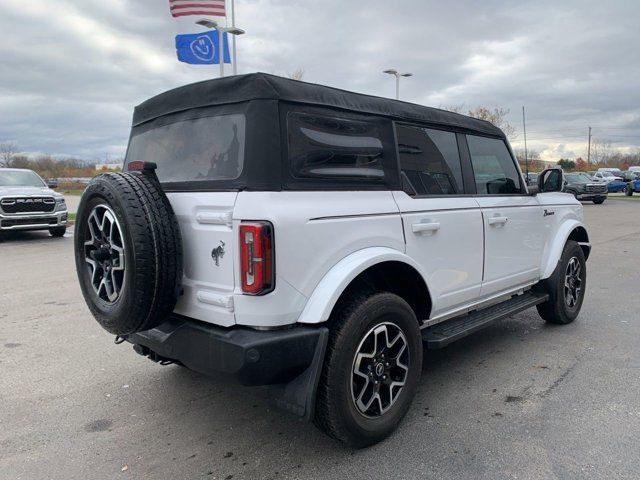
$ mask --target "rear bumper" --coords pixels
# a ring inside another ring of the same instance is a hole
[[[46,230],[51,228],[67,226],[68,211],[63,211],[40,214],[18,215],[6,215],[0,214],[0,230]]]
[[[173,317],[156,328],[130,335],[127,339],[139,354],[147,356],[156,361],[170,360],[177,361],[193,370],[212,377],[220,377],[228,381],[245,385],[266,385],[287,383],[298,377],[313,364],[318,350],[324,351],[327,329],[323,327],[296,327],[282,330],[262,331],[245,328],[224,328],[181,317]]]

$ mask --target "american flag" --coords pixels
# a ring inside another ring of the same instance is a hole
[[[225,0],[169,0],[171,15],[174,17],[178,17],[191,15],[210,16],[219,16],[224,17],[226,16],[225,7]]]

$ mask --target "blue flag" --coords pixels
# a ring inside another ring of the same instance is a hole
[[[196,34],[190,34],[176,35],[175,42],[178,60],[190,64],[219,64],[219,35],[218,31],[212,30],[212,31]],[[229,46],[228,44],[227,33],[224,33],[224,63],[230,63]]]

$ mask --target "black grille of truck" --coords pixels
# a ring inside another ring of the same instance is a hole
[[[35,197],[21,198],[5,198],[0,201],[0,208],[4,213],[9,214],[34,213],[49,213],[54,211],[55,207],[55,199],[51,197]]]

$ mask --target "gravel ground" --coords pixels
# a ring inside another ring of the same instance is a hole
[[[70,233],[60,240],[38,232],[11,235],[0,248],[0,479],[112,479],[117,478],[184,479],[325,479],[344,478],[531,479],[640,478],[640,294],[640,214],[637,202],[611,199],[601,206],[584,204],[594,250],[588,264],[588,291],[581,315],[576,323],[562,327],[545,325],[533,310],[514,316],[441,351],[426,353],[422,382],[412,408],[396,434],[379,445],[360,451],[349,450],[325,437],[312,426],[271,407],[265,390],[236,387],[213,381],[176,366],[162,367],[136,355],[129,345],[119,345],[94,322],[81,297],[75,276]]]

